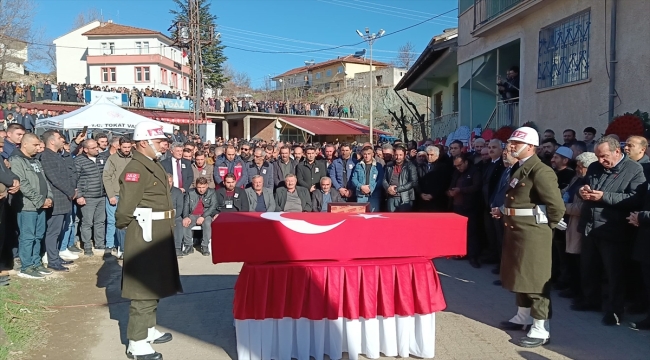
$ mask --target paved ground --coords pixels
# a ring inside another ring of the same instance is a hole
[[[449,307],[437,317],[436,359],[528,359],[532,360],[553,359],[626,359],[648,359],[650,355],[650,332],[636,332],[624,326],[608,327],[600,325],[600,315],[595,313],[578,313],[568,310],[569,302],[554,295],[554,318],[551,323],[552,341],[549,346],[530,350],[517,347],[515,342],[524,332],[505,332],[495,327],[499,322],[512,316],[516,310],[513,295],[491,283],[497,278],[490,273],[490,268],[472,269],[467,262],[440,259],[435,261]],[[232,316],[232,289],[240,268],[240,264],[212,265],[209,259],[197,253],[179,260],[184,288],[187,294],[162,300],[158,312],[159,327],[174,334],[174,340],[170,343],[154,346],[167,360],[186,359],[236,359],[235,337]],[[65,301],[69,304],[112,303],[108,306],[77,307],[61,309],[50,321],[52,337],[47,348],[30,355],[30,359],[102,360],[124,359],[126,323],[129,305],[120,298],[121,266],[115,261],[103,262],[96,257],[90,260],[80,259],[79,267],[69,276],[80,283]]]

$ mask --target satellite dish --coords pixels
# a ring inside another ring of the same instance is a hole
[[[185,43],[189,42],[189,28],[187,27],[181,27],[180,32],[180,38],[183,43]]]
[[[312,58],[312,60],[304,61],[304,62],[306,66],[310,66],[315,64],[315,62]]]
[[[354,53],[353,57],[358,58],[364,57],[366,53],[366,49],[362,49],[361,51],[358,51]]]
[[[282,125],[277,119],[275,123],[275,128],[277,129],[281,129],[282,127]]]

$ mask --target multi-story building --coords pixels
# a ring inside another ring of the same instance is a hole
[[[25,69],[24,65],[28,60],[28,47],[26,42],[22,40],[6,36],[0,38],[0,66],[3,67],[5,72],[21,75],[25,75]],[[1,74],[5,76],[9,74]]]
[[[459,90],[457,58],[456,54],[457,48],[458,28],[446,29],[442,34],[434,36],[422,53],[412,66],[395,87],[395,90],[409,89],[408,91],[420,94],[430,98],[431,138],[442,138],[455,131],[459,124]]]
[[[650,57],[650,42],[643,34],[650,34],[650,22],[639,21],[639,14],[650,14],[650,1],[626,0],[598,1],[593,0],[459,0],[459,29],[457,51],[460,97],[460,123],[472,128],[479,124],[495,128],[508,123],[518,125],[531,120],[544,129],[550,128],[560,133],[569,127],[581,134],[584,127],[592,126],[603,134],[611,115],[633,112],[639,109],[647,111],[650,98],[644,90],[650,79],[650,63],[642,60]],[[498,76],[505,80],[507,71],[514,66],[519,68],[519,98],[515,101],[504,101],[498,94],[496,85]],[[611,58],[612,44],[616,58]],[[612,13],[616,20],[612,29]]]
[[[136,88],[143,89],[147,87],[159,89],[185,92],[189,91],[190,69],[187,65],[188,61],[183,51],[175,47],[171,39],[157,31],[116,24],[110,21],[104,23],[95,21],[71,32],[55,40],[57,56],[57,81],[69,83],[82,83],[102,86]]]
[[[350,81],[354,79],[356,74],[370,71],[370,60],[365,58],[359,58],[352,55],[342,57],[293,69],[272,78],[275,83],[275,89],[287,89],[299,87],[309,87],[317,91],[334,90],[341,90],[347,87]],[[387,68],[389,64],[377,61],[372,61],[372,67],[373,71],[378,69]]]

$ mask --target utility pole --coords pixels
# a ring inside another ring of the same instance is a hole
[[[221,34],[215,33],[214,25],[204,26],[201,23],[201,12],[199,0],[188,0],[188,17],[187,22],[179,22],[173,25],[176,29],[176,37],[174,45],[188,50],[192,66],[190,79],[191,85],[191,92],[190,96],[193,102],[192,113],[192,118],[193,130],[195,134],[198,132],[198,125],[199,121],[204,119],[205,115],[202,101],[204,92],[202,47],[211,45]]]
[[[370,50],[370,71],[369,75],[370,79],[370,102],[369,106],[370,110],[369,119],[369,142],[373,145],[373,83],[374,81],[373,76],[372,53],[372,47],[376,39],[382,37],[386,32],[382,29],[376,34],[374,33],[370,34],[369,28],[365,27],[365,34],[358,30],[356,31],[359,36],[365,41],[369,44]]]

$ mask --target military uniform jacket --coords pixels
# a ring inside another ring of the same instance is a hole
[[[182,291],[173,235],[174,219],[152,220],[152,242],[146,242],[143,237],[142,230],[133,214],[136,207],[151,208],[153,212],[169,211],[173,208],[167,177],[164,170],[158,161],[154,161],[138,152],[134,152],[132,160],[128,163],[119,179],[120,189],[119,195],[120,199],[116,211],[116,227],[120,229],[127,229],[126,233],[123,265],[122,296],[129,299],[148,300],[158,299],[170,296]]]
[[[565,207],[558,186],[557,178],[553,170],[541,162],[538,156],[534,155],[512,172],[505,196],[504,206],[508,208],[521,209],[533,209],[537,205],[546,205],[547,224],[537,224],[535,216],[502,216],[505,229],[501,265],[501,277],[502,285],[505,289],[518,293],[540,294],[549,281],[551,276],[552,242],[552,230],[562,218],[565,212]]]

